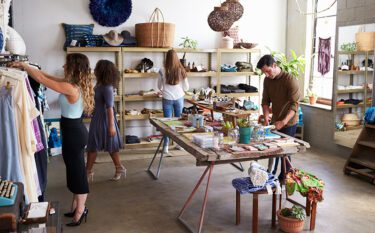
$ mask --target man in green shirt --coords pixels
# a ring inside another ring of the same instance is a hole
[[[271,123],[274,124],[277,130],[290,136],[294,137],[296,131],[298,119],[298,103],[300,95],[297,79],[290,74],[282,70],[276,63],[275,59],[270,55],[265,55],[257,62],[257,68],[261,70],[266,76],[264,80],[263,87],[262,105],[263,113],[263,121],[264,125],[269,125],[269,116],[271,113],[271,106],[272,108],[272,114]],[[276,174],[278,165],[279,158],[276,158],[276,162],[272,171],[274,159],[270,159],[268,169],[270,171],[274,174]],[[282,168],[279,177],[280,181],[284,179],[284,172]],[[280,166],[283,167],[283,160]],[[288,166],[286,170],[289,170]]]

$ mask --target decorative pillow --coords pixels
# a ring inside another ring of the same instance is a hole
[[[94,24],[83,24],[79,25],[67,24],[63,23],[62,25],[63,25],[66,37],[66,40],[64,45],[64,49],[65,51],[66,47],[69,47],[72,40],[77,40],[75,41],[80,42],[84,41],[84,35],[92,35],[93,31]]]
[[[90,47],[99,47],[103,46],[104,40],[102,35],[84,35],[84,41],[83,46]]]

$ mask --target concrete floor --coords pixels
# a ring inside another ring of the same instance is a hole
[[[128,159],[124,162],[128,170],[127,178],[118,182],[111,182],[106,180],[113,175],[113,165],[109,163],[98,163],[95,167],[95,175],[94,182],[90,186],[90,192],[87,204],[89,210],[88,221],[80,226],[75,228],[64,227],[64,232],[80,232],[101,233],[106,232],[149,233],[182,233],[189,232],[175,219],[181,208],[202,172],[205,168],[195,166],[195,161],[191,155],[183,154],[179,156],[167,157],[164,161],[160,179],[156,182],[144,171],[148,164],[150,155],[143,155],[147,159],[129,159],[131,156],[123,156]],[[325,200],[318,204],[316,227],[315,232],[332,233],[358,232],[365,233],[375,232],[375,186],[364,180],[351,176],[344,175],[342,171],[345,161],[341,156],[311,151],[307,153],[294,156],[293,161],[294,166],[303,169],[317,175],[326,182]],[[203,232],[251,232],[251,218],[252,202],[251,195],[242,195],[242,221],[240,226],[235,226],[235,191],[231,184],[232,178],[247,176],[229,165],[219,165],[214,168]],[[71,196],[65,185],[65,170],[64,165],[60,157],[53,157],[49,165],[48,184],[46,196],[48,200],[59,200],[62,207],[62,212],[68,211]],[[271,198],[263,194],[260,199],[259,232],[279,232],[279,229],[271,229]],[[200,211],[200,205],[203,198],[203,188],[201,188],[184,216],[187,221],[195,226],[198,222]],[[100,161],[108,161],[109,157],[102,157]],[[63,224],[71,220],[62,217]],[[307,232],[309,228],[307,220],[304,228]],[[291,204],[283,201],[283,206]],[[295,199],[302,200],[298,194]]]

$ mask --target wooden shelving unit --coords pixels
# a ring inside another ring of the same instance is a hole
[[[72,53],[76,52],[81,53],[113,53],[115,63],[119,70],[122,78],[118,90],[118,96],[115,97],[117,111],[120,115],[118,119],[120,123],[120,128],[123,133],[122,137],[125,139],[126,131],[125,122],[133,120],[146,120],[155,115],[145,114],[134,116],[125,115],[126,102],[162,101],[160,97],[154,96],[128,95],[122,90],[127,79],[153,79],[159,77],[159,73],[124,73],[123,59],[127,57],[129,53],[160,53],[165,54],[170,48],[156,48],[134,47],[67,47],[67,53]],[[208,78],[209,85],[212,87],[212,77],[216,78],[216,85],[220,87],[221,79],[228,77],[244,76],[248,77],[247,82],[250,85],[250,77],[256,74],[253,72],[221,72],[220,69],[222,54],[237,53],[247,54],[248,61],[251,61],[251,57],[252,53],[260,53],[260,50],[256,49],[188,49],[174,48],[177,53],[199,53],[207,55],[208,67],[208,72],[188,72],[188,78]],[[157,146],[158,142],[149,142],[143,138],[140,144],[125,144],[125,149],[131,149]],[[253,93],[220,93],[220,90],[216,90],[217,95],[221,96],[240,97],[250,97],[259,96],[259,92]],[[213,71],[212,62],[216,57],[217,66],[215,71]],[[191,98],[191,96],[185,96],[185,98]],[[84,120],[89,122],[89,119]]]
[[[353,173],[368,179],[375,185],[375,125],[366,124],[363,128],[358,138],[350,156],[347,161],[344,168],[344,173],[348,175]]]
[[[338,51],[338,64],[340,64],[340,57],[344,56],[346,59],[346,57],[353,62],[357,61],[356,62],[364,60],[365,62],[365,70],[336,70],[336,77],[337,85],[344,85],[341,83],[345,83],[345,85],[362,85],[366,88],[369,82],[370,84],[370,78],[374,73],[373,71],[368,69],[368,59],[374,55],[374,51],[362,51],[346,52]],[[366,101],[370,94],[371,90],[367,88],[358,89],[338,90],[338,87],[335,94],[336,96],[336,101],[343,99],[349,99],[356,98],[361,99],[364,101],[358,105],[348,104],[335,104],[334,112],[337,120],[341,116],[346,113],[359,113],[364,114],[367,108],[371,105],[372,101]],[[358,81],[363,79],[363,83]],[[340,135],[344,133],[341,131]],[[347,97],[343,97],[344,94]],[[357,109],[361,109],[360,111]]]

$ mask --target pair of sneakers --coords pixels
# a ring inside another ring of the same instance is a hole
[[[169,146],[165,146],[163,150],[163,154],[168,154],[169,152]],[[181,145],[176,144],[175,149],[183,151],[185,151],[185,149],[180,146]]]

